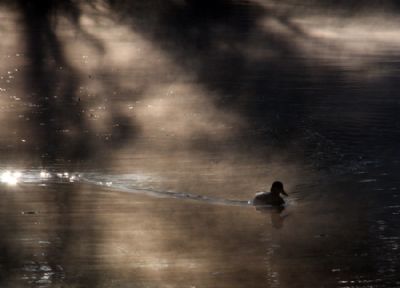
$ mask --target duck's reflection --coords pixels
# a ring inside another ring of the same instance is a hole
[[[270,216],[272,226],[277,229],[281,229],[282,228],[284,224],[284,220],[287,218],[288,214],[285,210],[284,206],[275,207],[259,205],[255,205],[256,210],[262,213],[269,214]]]

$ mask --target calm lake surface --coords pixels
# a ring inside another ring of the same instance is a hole
[[[400,287],[400,177],[399,56],[398,5],[393,2],[355,4],[300,4],[295,1],[217,1],[213,4],[202,4],[198,1],[129,1],[48,1],[34,7],[27,1],[0,1],[0,125],[0,287],[295,287]],[[268,191],[274,180],[282,180],[289,195],[285,210],[257,209],[249,203],[257,191]]]

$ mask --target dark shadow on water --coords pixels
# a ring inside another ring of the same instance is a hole
[[[97,50],[100,54],[104,52],[103,44],[80,27],[79,20],[81,12],[78,4],[72,1],[54,1],[48,0],[39,2],[21,0],[16,3],[21,16],[21,27],[25,33],[26,54],[29,61],[29,65],[25,74],[27,95],[25,100],[33,104],[30,113],[32,128],[31,132],[34,144],[31,148],[33,154],[39,154],[43,160],[43,164],[48,165],[55,163],[73,164],[87,160],[96,156],[98,149],[107,147],[105,142],[93,130],[90,124],[85,101],[79,90],[82,77],[68,61],[66,57],[63,45],[57,34],[58,21],[60,17],[67,17],[76,29],[82,36],[82,41],[86,41]],[[110,135],[116,132],[112,139],[113,146],[120,146],[136,134],[129,122],[118,110],[112,109],[112,119]],[[121,125],[114,121],[124,121]]]
[[[15,276],[22,265],[23,255],[17,242],[16,227],[17,225],[16,220],[18,213],[10,196],[13,192],[8,189],[4,185],[0,185],[0,189],[2,194],[2,200],[0,206],[1,211],[0,226],[1,235],[0,240],[0,286],[7,287],[9,279]]]
[[[303,119],[305,106],[300,91],[309,85],[306,78],[299,82],[294,77],[294,71],[307,70],[299,55],[299,51],[293,46],[290,39],[276,31],[262,27],[262,21],[268,20],[275,21],[290,31],[293,37],[309,38],[287,15],[277,13],[250,1],[218,1],[152,1],[140,2],[110,1],[111,8],[120,15],[123,22],[131,23],[132,29],[142,34],[170,55],[178,65],[196,75],[197,80],[213,93],[213,100],[218,109],[235,111],[246,118],[250,124],[249,130],[243,132],[255,140],[279,147],[291,146],[292,137],[297,133],[294,123]],[[271,52],[274,56],[255,60],[252,53],[258,49]],[[298,98],[296,107],[290,106],[292,96]],[[286,89],[281,87],[291,87],[296,90]],[[238,142],[238,146],[247,144]]]
[[[107,1],[122,23],[131,25],[132,30],[141,34],[173,59],[177,65],[194,75],[195,81],[206,87],[215,106],[222,111],[234,111],[245,119],[249,129],[243,129],[232,146],[259,153],[263,147],[272,147],[294,159],[306,150],[305,156],[319,169],[350,163],[384,154],[383,146],[394,146],[400,135],[395,127],[396,114],[390,102],[376,107],[376,112],[385,115],[381,123],[390,129],[377,131],[369,129],[368,118],[358,119],[354,126],[340,123],[340,114],[350,118],[355,110],[370,112],[370,99],[388,89],[387,81],[396,86],[394,79],[382,80],[378,83],[363,83],[364,88],[347,88],[353,82],[347,78],[345,70],[305,56],[295,42],[311,43],[316,47],[327,45],[311,35],[292,19],[292,10],[280,10],[257,2],[220,0],[216,1],[114,1]],[[347,9],[354,12],[361,6],[374,11],[373,6],[393,7],[393,0],[378,5],[377,1],[322,1],[321,5],[336,9]],[[210,147],[209,141],[197,141],[193,148],[202,150]],[[345,143],[340,139],[347,139],[354,134],[354,129],[359,129],[359,137],[351,143]],[[386,55],[377,55],[386,59],[392,69],[396,69],[396,62]],[[328,112],[323,112],[325,100],[330,108]],[[375,145],[363,146],[364,141],[373,141]],[[264,151],[263,157],[271,156],[270,152]],[[310,11],[314,7],[320,7],[312,1]],[[332,17],[326,10],[322,16]],[[269,27],[263,23],[276,23]]]

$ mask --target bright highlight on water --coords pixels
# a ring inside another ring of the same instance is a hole
[[[53,174],[45,170],[41,170],[39,173],[37,170],[31,170],[22,172],[20,171],[6,170],[1,173],[0,182],[8,185],[13,186],[23,183],[30,183],[41,182],[52,179],[51,178],[67,180],[67,181],[72,182],[76,181],[79,177],[79,174],[74,174],[66,172],[60,173],[55,173]]]
[[[1,182],[12,186],[16,185],[19,181],[19,180],[22,175],[22,173],[18,171],[6,171],[1,174]]]
[[[6,170],[1,175],[1,183],[11,186],[15,186],[19,184],[32,184],[39,183],[45,185],[48,183],[80,182],[92,185],[109,187],[113,190],[127,193],[142,194],[155,197],[184,199],[204,202],[210,204],[217,205],[240,206],[247,206],[252,204],[252,200],[245,200],[227,199],[219,197],[215,197],[179,191],[167,191],[159,189],[154,189],[149,183],[155,180],[153,177],[142,175],[133,174],[111,175],[95,173],[85,173],[83,174],[75,172],[50,172],[46,170],[31,169],[23,172]]]

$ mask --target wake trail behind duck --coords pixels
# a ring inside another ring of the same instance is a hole
[[[117,191],[140,194],[142,194],[154,197],[184,199],[197,201],[204,202],[210,204],[216,205],[239,206],[247,206],[252,205],[252,202],[248,200],[239,200],[227,199],[216,197],[201,195],[190,193],[185,192],[165,191],[148,188],[140,187],[129,184],[116,183],[109,178],[103,178],[107,181],[100,181],[97,179],[92,179],[87,177],[84,175],[80,177],[82,182],[90,184],[104,187],[105,186],[110,189]]]

